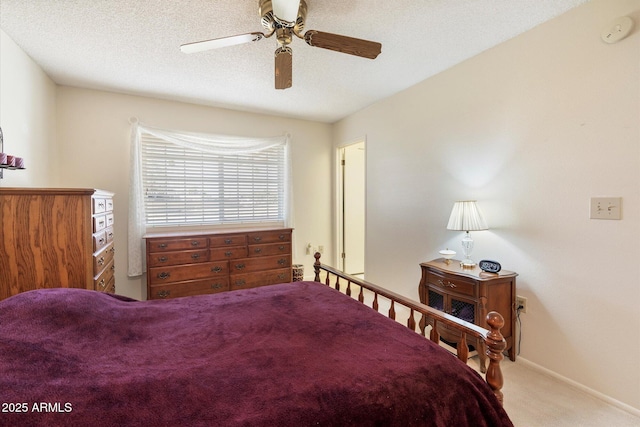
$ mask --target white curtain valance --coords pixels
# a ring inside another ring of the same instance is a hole
[[[144,192],[142,182],[142,166],[140,140],[142,133],[146,133],[179,146],[218,155],[233,155],[244,154],[261,151],[279,145],[285,145],[285,160],[286,164],[285,183],[285,227],[293,228],[293,203],[290,146],[290,135],[263,138],[231,136],[166,130],[145,125],[135,120],[131,120],[130,171],[128,235],[128,277],[141,276],[145,270],[144,261],[144,244],[143,237],[146,231],[144,200]]]

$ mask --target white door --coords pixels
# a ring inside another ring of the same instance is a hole
[[[342,214],[343,222],[342,226],[343,254],[343,271],[351,275],[364,274],[365,221],[365,145],[363,141],[343,147],[342,159],[343,195],[342,200],[343,210]]]

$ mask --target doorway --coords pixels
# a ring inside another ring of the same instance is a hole
[[[339,219],[339,253],[341,257],[341,268],[345,273],[364,277],[365,235],[365,141],[360,141],[339,148],[339,165],[340,169],[339,178]]]

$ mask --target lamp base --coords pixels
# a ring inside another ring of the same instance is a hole
[[[472,260],[468,258],[465,259],[461,261],[460,260],[460,264],[461,268],[474,268],[476,265],[476,263]]]

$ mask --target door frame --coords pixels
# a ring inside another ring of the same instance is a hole
[[[344,253],[344,190],[343,167],[342,162],[344,149],[349,146],[361,143],[363,144],[365,156],[364,161],[364,189],[363,187],[365,208],[364,209],[364,226],[365,228],[363,254],[365,267],[366,272],[366,204],[367,150],[366,136],[345,143],[339,144],[336,148],[335,152],[336,190],[336,198],[335,202],[336,210],[335,214],[336,220],[336,242],[335,261],[334,265],[340,270],[344,270],[344,259],[342,254]]]

